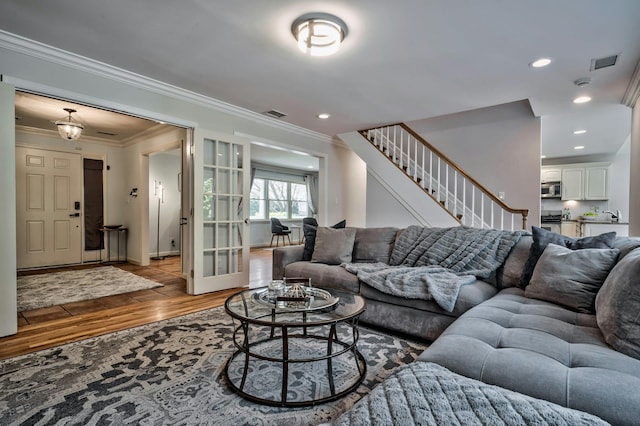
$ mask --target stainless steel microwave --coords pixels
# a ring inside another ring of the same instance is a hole
[[[541,198],[557,198],[557,199],[561,198],[561,182],[546,182],[541,184]]]

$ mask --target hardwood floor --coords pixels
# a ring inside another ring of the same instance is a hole
[[[161,283],[165,287],[150,289],[46,308],[23,312],[18,315],[18,331],[17,335],[0,338],[0,359],[6,358],[141,325],[223,305],[228,296],[240,290],[241,287],[198,296],[191,296],[186,293],[186,283],[180,273],[179,257],[152,262],[148,267],[129,264],[113,265],[130,272]],[[250,287],[266,285],[271,278],[271,251],[267,249],[252,249],[250,256]],[[46,271],[51,272],[73,269],[87,269],[98,265],[83,265]],[[19,272],[20,276],[46,272],[44,271]]]

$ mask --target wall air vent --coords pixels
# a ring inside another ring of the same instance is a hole
[[[595,58],[591,60],[591,66],[590,71],[592,71],[608,67],[614,66],[619,58],[620,54],[615,54],[617,55],[613,55],[601,58],[595,59]]]
[[[110,136],[117,136],[117,134],[108,132],[101,131],[97,131],[96,133],[101,135]]]
[[[263,113],[265,115],[278,119],[285,117],[287,114],[280,112],[276,110],[270,110]]]

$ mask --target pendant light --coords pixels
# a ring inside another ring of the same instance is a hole
[[[59,134],[63,139],[68,140],[77,140],[81,135],[84,128],[83,124],[72,119],[71,114],[76,112],[76,110],[69,108],[64,108],[64,110],[68,112],[68,116],[66,119],[62,119],[55,122],[58,129]]]

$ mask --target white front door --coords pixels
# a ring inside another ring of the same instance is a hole
[[[248,223],[249,199],[250,141],[243,138],[196,129],[194,133],[194,149],[192,154],[194,207],[193,222],[193,288],[188,288],[192,294],[200,294],[235,287],[247,286],[249,282],[249,227]]]
[[[82,219],[81,214],[82,188],[82,161],[80,155],[32,148],[16,147],[16,213],[17,269],[80,263],[82,262]]]

